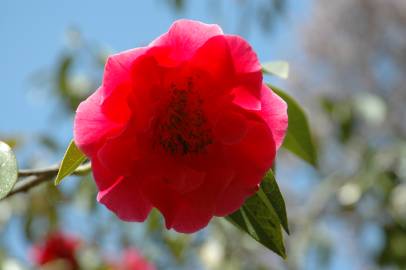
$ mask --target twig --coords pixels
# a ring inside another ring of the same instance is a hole
[[[59,165],[55,164],[46,168],[32,169],[20,169],[18,173],[19,177],[29,176],[34,175],[42,175],[47,174],[45,175],[53,174],[57,173],[59,169]]]
[[[55,164],[46,168],[32,169],[20,169],[18,172],[19,177],[23,177],[35,175],[57,175],[57,174],[59,170],[59,165]],[[87,162],[78,167],[72,174],[76,175],[80,175],[84,173],[87,173],[91,168],[90,162]]]
[[[54,179],[58,173],[59,169],[59,165],[54,165],[46,168],[36,169],[29,169],[19,170],[19,177],[24,177],[17,182],[15,186],[12,190],[4,199],[14,195],[15,194],[23,192],[26,192],[32,188],[44,182]],[[88,162],[78,167],[71,175],[83,175],[89,173],[91,169],[91,164]]]
[[[15,186],[12,190],[4,199],[14,195],[15,194],[23,192],[27,192],[27,191],[43,182],[53,179],[52,175],[42,174],[42,175],[35,176],[37,175],[28,176],[23,182],[17,182]]]

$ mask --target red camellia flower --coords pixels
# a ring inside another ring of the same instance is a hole
[[[262,178],[274,161],[276,150],[280,147],[287,128],[287,104],[263,83],[261,69],[257,56],[248,43],[239,36],[224,34],[219,26],[188,20],[179,20],[172,25],[168,32],[159,37],[147,46],[119,53],[108,58],[102,84],[89,98],[80,104],[77,110],[74,127],[74,139],[79,148],[91,159],[94,177],[99,190],[97,199],[122,219],[128,221],[144,221],[153,206],[163,214],[167,228],[172,228],[179,232],[192,233],[206,226],[213,216],[225,216],[239,209],[246,198],[255,193]]]
[[[33,247],[33,254],[32,252],[34,262],[39,266],[45,266],[46,264],[54,262],[59,260],[64,262],[67,270],[78,270],[79,266],[77,261],[75,257],[75,251],[77,250],[79,243],[78,239],[71,236],[65,235],[59,232],[55,232],[49,235],[48,235],[44,243]]]
[[[122,257],[119,262],[112,263],[107,269],[110,270],[155,270],[155,267],[142,256],[137,250],[133,248],[130,248],[125,250]]]

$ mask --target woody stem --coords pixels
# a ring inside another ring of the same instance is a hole
[[[45,168],[33,169],[23,169],[19,170],[18,174],[20,178],[14,187],[11,191],[5,198],[12,196],[18,193],[26,192],[32,188],[44,182],[49,181],[55,178],[58,173],[59,169],[59,165],[53,165]],[[74,175],[85,175],[91,171],[91,166],[90,161],[86,163],[81,165],[71,174]]]

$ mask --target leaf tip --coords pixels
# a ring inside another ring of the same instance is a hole
[[[59,185],[62,180],[66,177],[73,173],[83,162],[86,158],[86,157],[80,150],[76,145],[74,141],[72,140],[69,145],[66,151],[61,163],[56,177],[54,181],[54,185]]]
[[[273,61],[271,62],[267,62],[263,64],[262,65],[262,72],[266,73],[267,74],[277,76],[283,79],[288,79],[289,75],[289,63],[286,61]]]

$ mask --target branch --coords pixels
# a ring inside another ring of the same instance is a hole
[[[19,177],[22,177],[36,175],[41,175],[48,174],[46,175],[53,174],[57,174],[59,170],[59,165],[55,164],[57,165],[53,165],[46,168],[34,169],[20,169],[18,173]]]
[[[56,176],[59,170],[59,165],[55,164],[57,165],[53,165],[46,168],[34,169],[20,169],[18,173],[19,177],[23,177],[35,175],[39,176],[40,175],[47,175]],[[79,166],[72,174],[75,175],[81,175],[86,174],[91,170],[91,166],[90,161]]]
[[[44,182],[54,179],[58,173],[59,169],[59,165],[54,165],[46,168],[36,169],[29,169],[19,170],[19,177],[24,177],[18,181],[12,190],[4,199],[14,195],[18,193],[25,192],[38,185]],[[71,175],[84,175],[90,172],[91,168],[90,162],[84,164],[79,166]]]

